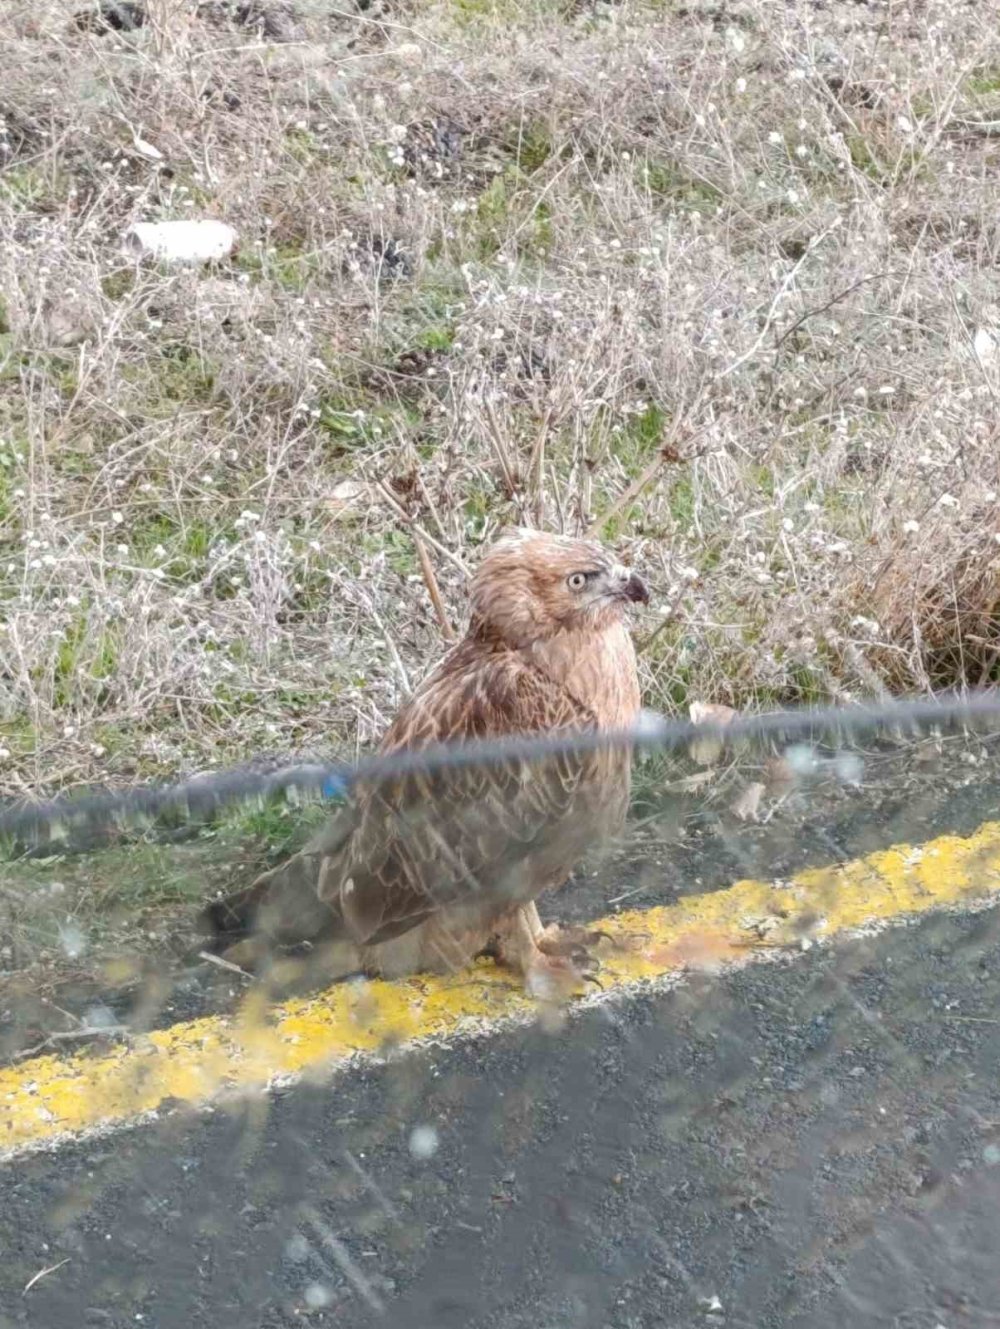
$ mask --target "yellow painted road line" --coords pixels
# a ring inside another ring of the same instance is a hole
[[[236,1015],[201,1018],[142,1035],[110,1051],[42,1056],[0,1071],[0,1157],[7,1157],[92,1129],[123,1125],[171,1105],[207,1105],[233,1091],[262,1090],[279,1078],[307,1074],[325,1075],[359,1056],[373,1056],[532,1018],[535,1007],[512,978],[485,962],[453,977],[338,985],[318,996],[266,1008],[261,994],[252,992]],[[621,913],[595,924],[612,935],[612,944],[602,943],[601,1000],[693,968],[745,963],[764,947],[806,945],[871,925],[883,926],[941,908],[983,903],[1000,897],[1000,823],[988,823],[970,837],[944,836],[919,847],[897,846],[839,867],[804,871],[783,883],[742,880],[729,888],[681,900],[670,906]]]

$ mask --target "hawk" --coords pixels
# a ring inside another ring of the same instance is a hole
[[[625,745],[609,745],[552,756],[427,768],[355,783],[349,801],[300,852],[244,890],[210,905],[202,917],[219,953],[249,938],[265,948],[323,944],[335,977],[358,971],[385,977],[459,969],[485,950],[520,973],[534,992],[585,974],[595,934],[541,924],[535,900],[563,885],[588,849],[622,829],[629,800],[631,753]],[[595,542],[522,530],[505,533],[487,552],[472,579],[469,629],[405,703],[381,741],[381,754],[417,750],[441,743],[628,729],[638,717],[640,698],[635,652],[625,617],[630,604],[650,600],[646,584]]]

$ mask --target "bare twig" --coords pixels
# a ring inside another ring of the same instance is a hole
[[[388,485],[382,481],[376,481],[376,487],[404,523],[422,539],[462,572],[463,576],[469,577],[469,570],[459,556],[431,536],[406,510],[392,492]]]
[[[393,635],[369,599],[367,608],[372,620],[379,630],[388,649],[399,677],[404,695],[409,695],[412,691],[412,687],[408,673],[397,646]]]
[[[206,962],[250,980],[255,976],[240,966],[217,955],[202,950],[197,952],[197,957]]]
[[[447,641],[454,641],[457,635],[448,618],[432,563],[420,535],[415,529],[411,533],[423,576],[442,634]]]
[[[827,311],[845,299],[855,291],[865,285],[888,278],[896,274],[891,270],[885,270],[863,276],[835,294],[821,304],[807,310],[787,327],[775,341],[774,350],[776,354],[782,344],[809,320]]]
[[[520,486],[520,477],[491,403],[487,399],[483,404],[483,413],[488,426],[487,431],[501,468],[507,493],[512,497],[516,495]]]
[[[668,460],[661,449],[643,471],[590,526],[587,532],[588,537],[597,538],[609,522],[630,505],[657,476]]]
[[[60,1269],[70,1262],[71,1257],[67,1257],[55,1264],[42,1269],[33,1276],[24,1287],[22,1295],[27,1295],[35,1285],[44,1278]]]
[[[640,474],[591,525],[586,533],[590,539],[598,537],[606,525],[634,502],[637,497],[656,479],[662,469],[669,464],[680,464],[694,459],[702,454],[701,450],[692,451],[681,456],[670,442],[661,445],[653,459]],[[703,431],[699,432],[691,437],[698,437]]]
[[[675,619],[677,609],[682,594],[680,591],[673,601],[664,609],[660,622],[647,635],[636,642],[636,648],[637,654],[641,655],[649,649]]]
[[[544,475],[545,447],[552,415],[551,410],[547,410],[540,424],[529,462],[528,474],[529,480],[529,501],[536,527],[541,528],[544,522]]]
[[[133,1031],[124,1025],[111,1025],[94,1027],[86,1026],[76,1030],[51,1032],[42,1041],[30,1048],[21,1050],[15,1054],[15,1059],[22,1060],[36,1056],[48,1048],[62,1044],[120,1038],[130,1038]]]
[[[785,296],[807,259],[815,254],[822,242],[840,226],[842,220],[838,218],[812,240],[809,245],[783,278],[772,300],[760,331],[748,350],[738,357],[718,373],[717,378],[721,380],[729,376],[744,364],[753,359],[764,343],[776,318],[778,310]]]

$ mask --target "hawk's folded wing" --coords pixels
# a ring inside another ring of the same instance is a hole
[[[328,858],[317,879],[319,894],[339,903],[349,933],[361,944],[378,944],[408,930],[439,909],[481,899],[489,907],[531,899],[548,884],[561,884],[596,833],[588,811],[607,761],[595,752],[573,752],[529,760],[507,759],[431,769],[368,785],[358,790],[357,823],[344,848]],[[442,665],[401,713],[383,742],[382,752],[416,749],[441,742],[588,732],[597,726],[592,711],[517,654],[488,654],[465,670]]]
[[[389,779],[359,781],[350,799],[300,852],[244,890],[208,907],[206,922],[225,945],[255,931],[283,944],[341,936],[361,945],[377,944],[404,933],[440,909],[483,901],[487,911],[531,899],[546,887],[560,885],[600,830],[601,807],[619,807],[628,783],[616,764],[612,772],[605,753],[574,752],[529,760],[506,760],[418,770]],[[482,650],[466,641],[447,657],[400,712],[381,745],[381,752],[412,751],[442,743],[588,732],[597,726],[593,712],[516,652]]]

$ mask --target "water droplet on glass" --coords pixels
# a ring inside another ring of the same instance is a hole
[[[86,939],[80,927],[73,921],[59,926],[59,933],[60,943],[66,955],[71,959],[80,956],[86,949]]]
[[[834,759],[834,769],[837,777],[842,783],[853,786],[860,786],[863,774],[864,766],[862,758],[854,753],[838,753]]]
[[[788,746],[783,757],[795,776],[804,776],[814,773],[819,765],[814,749],[810,745],[802,744]]]
[[[321,1309],[330,1305],[333,1299],[331,1289],[324,1284],[317,1282],[311,1284],[304,1290],[303,1299],[306,1305],[311,1309]]]
[[[105,1028],[111,1028],[119,1023],[118,1019],[110,1008],[101,1002],[87,1008],[84,1014],[84,1024],[92,1029]]]
[[[285,1257],[296,1263],[302,1262],[308,1258],[310,1250],[309,1243],[303,1235],[296,1233],[285,1243]]]
[[[431,1158],[437,1152],[439,1140],[437,1130],[432,1125],[421,1125],[414,1128],[410,1135],[409,1144],[411,1155],[418,1160],[425,1160]]]

